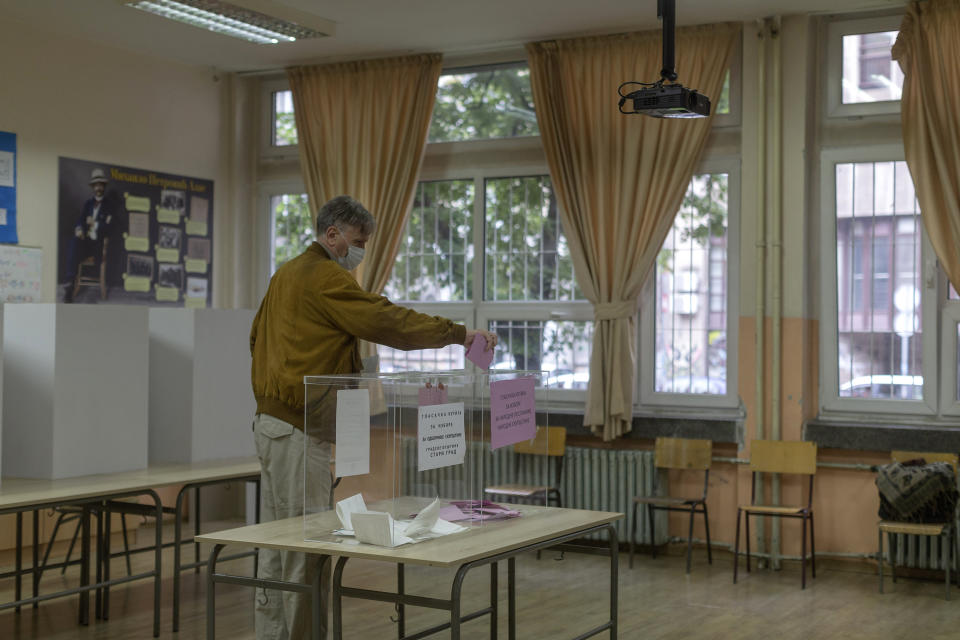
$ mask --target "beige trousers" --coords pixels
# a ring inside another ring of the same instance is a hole
[[[258,414],[254,421],[254,436],[261,467],[261,521],[265,522],[303,515],[305,491],[309,508],[329,508],[331,481],[329,472],[331,460],[331,443],[312,440],[307,455],[310,468],[310,486],[306,488],[304,479],[305,439],[304,432],[290,424],[265,414]],[[309,594],[258,588],[255,597],[255,627],[257,640],[300,640],[310,638],[312,615]],[[318,556],[260,548],[258,563],[258,578],[310,584],[319,568]],[[329,563],[321,584],[324,590],[329,594]],[[325,611],[322,617],[322,636],[327,637],[327,617]]]

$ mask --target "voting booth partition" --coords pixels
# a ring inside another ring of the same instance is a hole
[[[539,371],[503,371],[416,372],[305,377],[305,437],[304,540],[366,542],[391,546],[482,526],[520,516],[509,504],[485,502],[484,488],[508,476],[546,489],[554,481],[546,456],[549,443],[542,437],[537,439],[533,455],[515,455],[512,445],[523,442],[527,454],[539,428],[548,426],[551,388],[550,374]],[[421,514],[435,519],[417,528],[412,522]],[[403,534],[413,531],[423,534],[411,540]],[[377,538],[377,531],[388,532],[393,537]],[[333,509],[337,517],[323,516]]]

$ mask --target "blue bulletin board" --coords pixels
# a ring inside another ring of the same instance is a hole
[[[0,131],[0,243],[17,243],[16,206],[16,134]]]

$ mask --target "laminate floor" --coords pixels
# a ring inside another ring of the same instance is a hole
[[[627,568],[626,553],[620,555],[620,638],[748,638],[785,640],[815,638],[960,638],[960,589],[954,588],[952,602],[944,601],[942,582],[901,579],[894,585],[888,578],[885,595],[878,594],[875,566],[865,562],[821,560],[817,577],[801,592],[798,564],[785,562],[782,571],[756,570],[732,585],[732,554],[717,551],[711,567],[703,550],[695,551],[693,573],[685,576],[681,547],[655,559],[638,554],[633,571]],[[607,609],[607,557],[568,552],[561,561],[552,550],[538,560],[531,553],[518,559],[518,637],[524,639],[570,638],[602,621]],[[144,580],[112,589],[110,619],[78,627],[76,596],[42,603],[38,609],[0,610],[0,640],[108,640],[152,637],[152,583]],[[181,627],[177,635],[171,631],[172,550],[164,552],[164,566],[161,638],[197,640],[205,637],[205,585],[202,574],[184,573]],[[253,640],[253,590],[222,584],[218,588],[217,637],[232,640]],[[345,639],[387,639],[397,637],[392,604],[344,600]],[[396,584],[393,565],[351,560],[347,567],[345,583],[390,589]],[[436,597],[448,597],[452,571],[412,567],[407,572],[407,592]],[[489,571],[481,568],[468,575],[465,587],[465,611],[486,606]],[[444,621],[443,612],[408,608],[407,633]],[[62,578],[56,570],[44,575],[42,588],[46,593],[77,583],[78,568],[74,567]],[[465,624],[464,639],[490,638],[486,618]],[[506,637],[506,563],[500,569],[501,637]],[[244,559],[222,564],[232,573],[250,573],[253,561]],[[13,580],[0,581],[0,603],[13,599]],[[147,568],[151,555],[135,556],[134,571]],[[12,554],[0,554],[0,572],[12,567]],[[116,576],[125,570],[122,559],[115,560],[112,570]],[[139,540],[150,540],[150,527],[143,527]]]

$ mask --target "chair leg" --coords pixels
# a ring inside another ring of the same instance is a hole
[[[39,569],[37,581],[39,582],[42,578],[42,576],[48,562],[51,551],[56,541],[57,533],[66,514],[61,512],[56,520],[55,525],[45,551],[44,556]]]
[[[655,541],[654,522],[654,510],[653,505],[647,503],[646,508],[648,519],[648,528],[649,530],[652,558],[655,559],[657,554],[657,550]]]
[[[750,514],[749,512],[744,512],[745,533],[746,551],[746,566],[748,574],[751,571],[750,556],[751,551],[750,530],[749,520]]]
[[[694,519],[694,507],[691,506],[689,518],[688,536],[687,553],[686,573],[690,574],[691,570],[692,554],[693,529]]]
[[[814,579],[816,576],[816,563],[815,544],[814,521],[814,515],[811,511],[810,516],[810,540],[811,562],[811,574]]]
[[[878,550],[877,555],[879,587],[879,593],[883,594],[883,531],[878,528]]]
[[[70,559],[82,525],[83,518],[81,517],[73,534],[61,571],[61,575],[65,575],[66,570],[69,565]]]
[[[128,577],[132,575],[132,570],[127,528],[126,519],[126,514],[121,512],[121,519],[122,531],[125,555],[126,565],[128,573]]]
[[[896,534],[888,533],[888,547],[890,552],[891,560],[890,558],[892,582],[896,583],[897,579],[896,574],[896,561],[897,545]]]
[[[638,509],[638,503],[634,502],[633,505],[631,529],[629,547],[629,568],[633,569],[634,555],[635,541],[637,525]]]
[[[737,581],[738,565],[738,561],[740,542],[740,532],[741,512],[738,508],[736,520],[735,535],[735,546],[734,568],[733,581],[735,585]]]
[[[805,589],[806,569],[807,571],[806,562],[807,536],[807,517],[805,514],[802,520],[802,533],[801,556],[802,571],[801,572],[801,581],[802,589]]]
[[[952,537],[948,530],[944,541],[946,549],[945,585],[945,598],[948,602],[950,599],[950,575],[952,560],[951,547],[952,549],[951,537]]]
[[[704,523],[705,523],[708,560],[708,564],[712,564],[711,538],[710,537],[709,521],[707,507],[705,500],[703,506]]]

